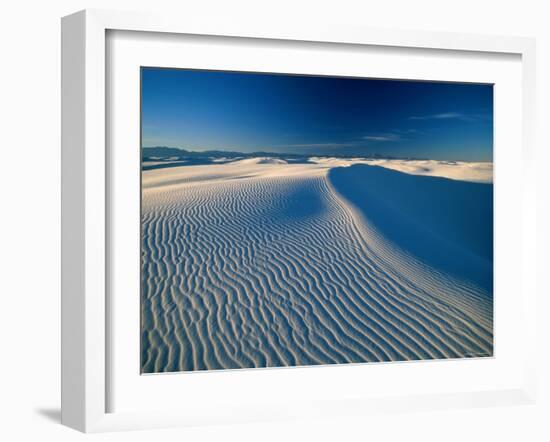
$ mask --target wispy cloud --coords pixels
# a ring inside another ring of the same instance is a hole
[[[289,147],[296,148],[305,147],[310,148],[308,147],[317,148],[322,148],[326,147],[330,148],[332,147],[347,146],[355,144],[356,143],[348,142],[343,142],[341,143],[335,142],[331,143],[313,143],[291,144],[286,144],[278,146],[280,147]]]
[[[365,147],[373,144],[402,141],[407,139],[407,136],[417,132],[417,129],[393,129],[387,132],[375,132],[364,135],[354,135],[352,139],[346,139],[341,141],[327,142],[295,143],[297,144],[282,144],[275,146],[280,149],[285,148],[310,149],[330,150],[344,148]]]
[[[419,120],[442,119],[464,119],[465,115],[461,113],[455,112],[443,112],[445,113],[440,113],[428,115],[418,116],[411,116],[407,119],[414,120]]]
[[[444,112],[440,113],[426,115],[421,115],[411,116],[407,119],[412,120],[456,120],[470,122],[482,121],[486,121],[491,119],[491,115],[484,113],[472,113],[450,112]]]
[[[397,141],[401,139],[401,136],[397,134],[393,133],[388,133],[390,134],[386,134],[368,135],[364,136],[363,139],[368,141],[383,142],[390,142]]]

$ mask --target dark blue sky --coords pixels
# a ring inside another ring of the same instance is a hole
[[[475,161],[492,161],[493,137],[493,85],[360,79],[354,78],[304,76],[169,69],[142,68],[142,146],[166,146],[197,150],[267,151],[285,153],[370,155],[375,154],[405,157]]]

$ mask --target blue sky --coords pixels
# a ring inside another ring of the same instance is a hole
[[[287,75],[172,69],[142,68],[142,145],[178,147],[190,150],[227,150],[243,152],[259,151],[321,155],[386,155],[398,157],[475,161],[492,161],[493,141],[493,90],[492,85]]]

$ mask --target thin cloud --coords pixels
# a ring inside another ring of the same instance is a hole
[[[411,116],[407,119],[412,120],[456,120],[468,122],[486,121],[491,120],[492,117],[491,114],[483,113],[468,113],[468,114],[457,112],[445,112],[441,113],[433,114],[429,115]]]
[[[419,120],[442,119],[464,119],[466,116],[463,114],[456,112],[447,112],[443,113],[440,113],[428,115],[420,116],[412,116],[407,119],[414,120]]]
[[[363,139],[368,141],[383,142],[390,142],[397,141],[401,139],[400,135],[396,134],[383,134],[381,135],[368,135],[363,137]]]
[[[278,147],[291,148],[331,148],[345,146],[351,146],[357,143],[349,142],[344,142],[340,143],[336,142],[331,143],[310,143],[294,144],[290,144],[278,145]]]

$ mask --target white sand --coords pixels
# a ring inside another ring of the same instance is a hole
[[[362,362],[486,356],[492,354],[492,292],[475,278],[477,269],[461,268],[453,274],[402,248],[398,235],[390,239],[386,230],[380,230],[366,208],[356,203],[356,195],[364,202],[357,180],[373,180],[368,171],[381,169],[361,166],[329,173],[338,160],[321,161],[317,164],[286,164],[265,159],[245,160],[219,165],[177,167],[143,171],[142,228],[143,232],[142,267],[142,324],[143,372],[150,372]],[[440,166],[433,172],[473,178],[474,174]],[[441,254],[458,250],[455,243],[441,241]],[[389,163],[410,173],[418,172],[418,165]],[[471,250],[460,250],[459,256],[470,256]],[[373,209],[385,213],[384,206],[372,205]],[[413,226],[415,213],[408,215]],[[487,264],[479,257],[480,268]]]
[[[443,177],[456,180],[473,182],[488,183],[493,183],[493,163],[489,162],[476,162],[421,160],[376,159],[357,159],[321,158],[313,157],[309,160],[314,162],[332,167],[344,167],[359,163],[379,166],[410,174]]]

